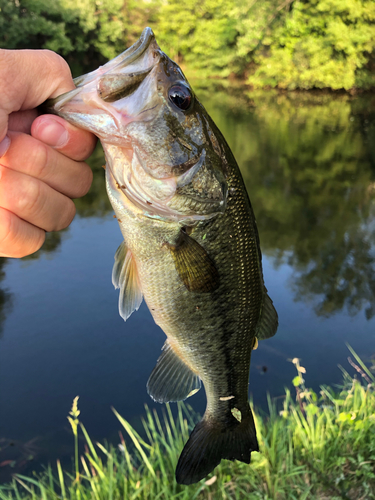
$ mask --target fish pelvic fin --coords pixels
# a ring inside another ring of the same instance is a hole
[[[136,265],[132,254],[123,241],[118,248],[115,255],[115,261],[112,273],[112,282],[115,288],[120,288],[119,303],[119,312],[121,317],[126,321],[130,316],[134,310],[138,310],[142,302],[143,296],[139,281]]]
[[[228,426],[223,428],[223,424],[217,421],[210,416],[204,415],[203,419],[196,425],[179,458],[176,470],[176,479],[177,483],[187,485],[193,484],[204,478],[219,464],[222,459],[237,460],[249,464],[251,459],[251,452],[259,450],[254,422],[250,407],[248,407],[244,413],[237,410],[240,416],[236,415],[233,411],[231,416],[233,420],[228,419]]]
[[[268,295],[267,291],[264,287],[264,297],[261,311],[259,320],[256,329],[256,337],[260,340],[266,339],[271,337],[275,335],[278,327],[278,316],[275,308],[271,299]]]
[[[163,351],[157,362],[155,367],[151,374],[147,383],[147,390],[152,399],[160,403],[181,401],[198,392],[201,386],[201,380],[180,358],[173,350],[167,339],[163,347]]]

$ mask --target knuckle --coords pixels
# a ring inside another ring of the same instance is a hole
[[[44,243],[45,239],[45,232],[40,229],[34,237],[29,239],[25,244],[18,247],[14,248],[12,257],[17,258],[21,258],[32,254],[36,252],[41,248]]]
[[[0,252],[3,254],[9,254],[12,250],[13,243],[15,235],[14,224],[12,214],[6,210],[0,210]]]
[[[18,210],[20,214],[24,214],[29,217],[33,217],[38,214],[42,207],[43,202],[42,193],[42,183],[32,178],[30,178],[20,191],[20,195],[18,199]]]
[[[43,245],[45,238],[45,232],[36,228],[32,228],[31,234],[28,234],[26,239],[22,231],[21,222],[17,216],[6,210],[2,209],[0,211],[0,256],[16,258],[21,258],[36,252]]]
[[[47,49],[40,51],[43,53],[46,62],[51,70],[54,74],[58,75],[59,79],[63,80],[67,78],[71,78],[71,72],[68,63],[59,55],[54,51]]]
[[[44,230],[38,230],[36,235],[32,241],[30,241],[30,247],[25,255],[29,255],[36,252],[37,251],[41,248],[45,241],[45,236],[46,234]]]
[[[66,225],[63,227],[66,227],[70,225],[74,218],[76,213],[76,208],[74,202],[71,200],[69,200],[68,209],[66,212],[65,216],[66,218]]]
[[[47,178],[48,176],[49,155],[47,146],[41,142],[35,141],[32,148],[29,149],[30,155],[30,162],[33,176],[42,180]]]
[[[76,209],[74,203],[71,199],[67,198],[66,197],[66,202],[65,202],[63,210],[61,210],[61,214],[59,219],[53,227],[47,230],[53,231],[57,231],[63,229],[64,229],[70,225],[73,220],[76,213]]]

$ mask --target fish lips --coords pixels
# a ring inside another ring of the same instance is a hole
[[[226,189],[213,199],[206,200],[195,193],[192,197],[188,195],[182,211],[180,191],[188,185],[206,162],[206,151],[200,145],[188,159],[174,165],[160,164],[159,169],[149,169],[146,162],[142,160],[142,145],[139,144],[139,153],[128,125],[138,121],[146,122],[155,119],[156,107],[165,103],[165,97],[161,96],[158,86],[168,82],[171,74],[175,81],[184,77],[177,65],[170,60],[160,49],[150,28],[146,28],[137,42],[121,54],[98,69],[74,80],[77,88],[54,99],[48,100],[42,107],[42,111],[57,114],[73,124],[94,133],[105,143],[119,146],[132,151],[148,175],[159,181],[167,179],[175,185],[177,199],[172,201],[172,193],[163,201],[170,206],[163,209],[171,213],[173,220],[191,216],[195,221],[225,210]],[[137,196],[136,200],[141,209],[146,207],[147,201]],[[117,179],[118,174],[112,166],[112,174],[120,186],[124,184]],[[127,99],[125,99],[137,90],[136,98]],[[176,211],[172,206],[176,202]],[[125,194],[129,197],[129,189]],[[157,205],[153,209],[157,212]]]
[[[75,79],[76,89],[49,100],[42,104],[38,109],[43,113],[57,114],[73,124],[93,133],[106,142],[127,147],[129,143],[126,133],[126,127],[129,123],[137,121],[139,113],[144,113],[140,119],[145,120],[145,112],[152,107],[150,103],[150,93],[147,87],[137,99],[136,103],[122,101],[123,98],[132,95],[142,84],[158,63],[162,54],[151,28],[145,28],[139,40],[124,52],[96,70]],[[116,107],[116,102],[121,100],[121,106]],[[144,104],[140,110],[140,103]]]

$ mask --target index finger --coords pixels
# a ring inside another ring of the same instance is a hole
[[[97,140],[96,136],[85,130],[79,129],[60,117],[53,115],[43,115],[35,119],[31,128],[31,135],[35,138],[54,147],[58,151],[72,159],[79,161],[87,159],[94,150]],[[56,142],[57,137],[60,142]]]

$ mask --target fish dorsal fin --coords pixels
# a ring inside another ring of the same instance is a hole
[[[134,310],[138,310],[142,302],[143,296],[140,286],[136,266],[132,254],[123,241],[118,248],[115,255],[115,262],[112,273],[112,282],[115,288],[120,288],[119,303],[119,312],[122,318],[126,321],[130,316]]]
[[[179,401],[183,400],[196,393],[201,388],[201,380],[176,354],[167,340],[163,347],[163,351],[157,362],[155,367],[151,374],[147,383],[147,390],[149,395],[156,401],[162,403]]]
[[[271,299],[268,295],[266,288],[264,291],[264,298],[261,311],[260,318],[257,325],[256,332],[256,337],[260,340],[266,339],[274,336],[277,330],[278,326],[278,316]]]
[[[181,279],[188,290],[194,292],[210,292],[216,289],[219,285],[219,274],[213,261],[207,253],[205,249],[184,231],[182,229],[175,245],[168,245],[171,251],[175,264],[176,269]]]

